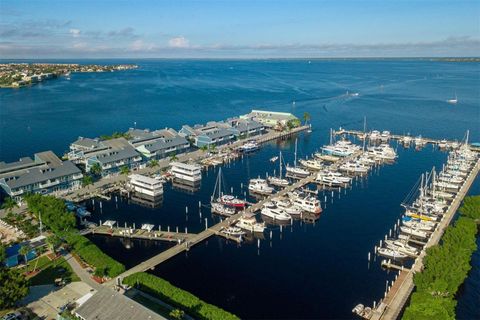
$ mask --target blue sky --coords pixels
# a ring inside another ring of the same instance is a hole
[[[351,1],[310,1],[270,0],[250,1],[246,0],[200,1],[121,1],[117,0],[103,1],[49,1],[0,0],[0,58],[79,58],[114,57],[194,57],[205,58],[326,57],[398,57],[421,56],[478,56],[480,51],[480,1],[413,0]]]

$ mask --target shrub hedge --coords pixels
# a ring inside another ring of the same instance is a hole
[[[64,238],[74,249],[77,254],[86,262],[96,268],[95,274],[101,276],[107,275],[112,278],[120,274],[125,271],[125,266],[119,262],[107,255],[88,239],[85,237],[77,233],[72,232],[64,234]]]
[[[187,312],[187,313],[195,318],[204,319],[220,320],[239,319],[238,317],[218,307],[207,303],[190,293],[174,286],[165,280],[150,274],[141,272],[143,273],[136,273],[123,279],[123,283],[131,286],[136,287],[145,292],[153,295],[166,302]]]

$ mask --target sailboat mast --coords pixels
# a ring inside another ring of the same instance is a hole
[[[279,176],[281,180],[282,178],[282,153],[280,150],[279,157]]]
[[[297,137],[295,141],[295,145],[294,160],[294,167],[297,167],[297,147],[298,139]]]
[[[364,122],[363,131],[365,135],[366,132],[366,116],[364,116]]]

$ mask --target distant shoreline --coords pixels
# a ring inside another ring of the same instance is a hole
[[[87,58],[83,57],[69,58],[15,58],[0,58],[0,63],[10,63],[34,61],[34,63],[54,63],[50,61],[134,61],[153,61],[157,60],[172,61],[276,61],[283,61],[281,60],[290,61],[310,60],[313,61],[337,61],[360,60],[406,60],[410,61],[414,60],[425,61],[461,62],[480,62],[480,57],[377,57],[371,56],[373,57],[235,57],[185,57],[181,58],[165,57],[145,57],[141,58],[135,57],[111,57]]]

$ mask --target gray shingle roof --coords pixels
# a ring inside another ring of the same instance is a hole
[[[35,165],[36,164],[34,160],[29,157],[23,157],[19,159],[19,161],[12,162],[10,163],[0,162],[0,173],[2,173],[15,170],[19,170],[25,168],[27,168]]]
[[[99,162],[103,164],[104,164],[117,161],[124,160],[138,156],[139,156],[139,154],[133,147],[128,145],[122,148],[111,150],[109,150],[105,153],[98,154],[96,157]]]
[[[188,142],[185,138],[178,136],[172,139],[166,140],[162,138],[150,144],[145,145],[145,149],[146,149],[150,152],[155,152],[163,149],[167,149],[173,147],[182,146],[186,144],[188,144]]]
[[[103,143],[97,139],[95,139],[79,137],[76,141],[74,141],[71,145],[79,146],[85,148],[92,149],[99,148],[103,147]]]
[[[165,318],[147,308],[122,294],[115,291],[109,288],[104,288],[96,293],[75,311],[78,315],[87,320],[109,320],[113,319],[118,320],[156,320],[165,319]]]
[[[21,175],[17,178],[6,181],[6,183],[11,189],[23,187],[33,184],[46,181],[50,179],[56,179],[65,176],[81,173],[81,170],[77,167],[70,161],[64,161],[61,165],[53,167],[45,168],[33,168],[29,170],[25,173]]]

